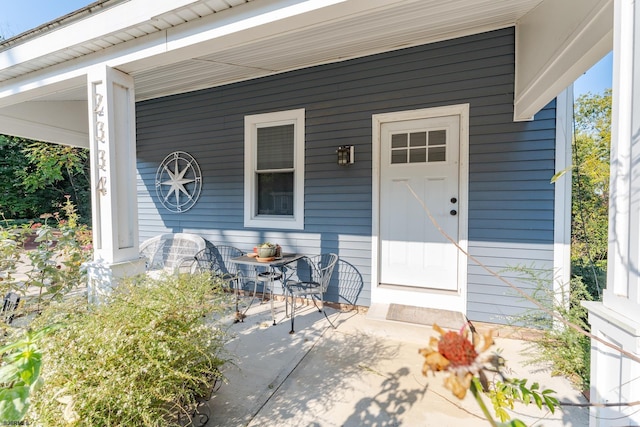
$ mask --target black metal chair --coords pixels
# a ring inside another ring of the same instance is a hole
[[[286,314],[288,315],[289,297],[291,297],[291,327],[290,334],[294,334],[294,322],[296,307],[296,298],[310,296],[316,307],[321,312],[328,318],[324,309],[324,295],[329,285],[333,271],[338,260],[338,256],[332,252],[311,257],[304,257],[297,261],[295,268],[295,280],[285,280],[284,287],[287,294],[285,301]],[[318,306],[314,297],[320,300],[321,307]]]
[[[5,295],[1,312],[4,319],[5,323],[11,324],[13,320],[20,305],[21,300],[20,296],[16,293],[10,291]]]

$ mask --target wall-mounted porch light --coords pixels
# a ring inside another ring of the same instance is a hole
[[[346,165],[354,163],[354,145],[348,146],[342,146],[338,147],[337,152],[337,165]]]

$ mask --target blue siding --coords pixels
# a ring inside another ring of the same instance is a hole
[[[484,256],[496,267],[536,260],[547,267],[552,260],[554,188],[549,183],[554,167],[555,111],[553,102],[530,122],[513,123],[514,28],[506,29],[305,69],[239,83],[137,103],[137,118],[140,230],[142,240],[162,232],[196,232],[216,243],[225,243],[248,249],[261,240],[279,241],[285,249],[313,253],[334,251],[340,254],[341,264],[327,299],[369,306],[371,283],[372,185],[371,118],[373,114],[470,102],[469,233],[471,253]],[[295,109],[306,109],[305,229],[301,231],[243,229],[244,115]],[[186,150],[198,160],[204,177],[201,199],[190,211],[180,214],[169,214],[156,199],[154,185],[155,168],[168,152]],[[527,308],[508,295],[506,288],[469,265],[469,311],[471,319],[496,321],[494,309],[488,302],[498,294],[506,307]],[[336,147],[347,144],[355,146],[356,163],[347,167],[336,166]],[[498,248],[508,246],[517,257],[502,258]]]

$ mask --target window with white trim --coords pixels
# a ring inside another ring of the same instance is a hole
[[[244,203],[244,226],[249,227],[297,229],[304,229],[304,163],[305,109],[299,109],[279,112],[245,116],[245,170]]]

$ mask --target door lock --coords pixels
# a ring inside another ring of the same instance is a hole
[[[450,200],[451,203],[453,204],[457,203],[457,199],[456,197],[452,197]]]
[[[450,215],[454,216],[457,215],[457,211],[455,210],[451,210],[450,213]]]

